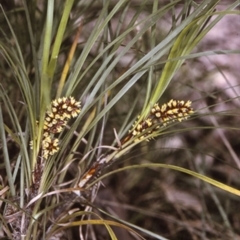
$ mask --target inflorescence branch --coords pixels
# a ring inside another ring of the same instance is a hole
[[[60,98],[53,100],[47,112],[44,120],[43,131],[43,135],[40,154],[37,160],[37,162],[33,172],[33,184],[31,188],[31,193],[32,197],[36,195],[38,191],[42,177],[43,169],[45,165],[45,161],[52,155],[53,155],[59,151],[59,139],[55,138],[55,134],[58,134],[63,131],[65,126],[66,126],[68,121],[72,118],[77,117],[81,110],[81,106],[80,102],[77,102],[74,98],[70,96],[71,97],[66,97]],[[30,144],[32,148],[32,140]]]
[[[123,142],[124,143],[128,141],[132,138],[134,138],[134,141],[137,142],[142,140],[151,138],[150,136],[152,133],[157,131],[160,127],[164,127],[168,125],[170,123],[175,121],[179,121],[180,122],[186,119],[192,114],[194,113],[193,109],[191,107],[191,101],[186,101],[188,102],[177,100],[173,100],[173,99],[168,102],[169,103],[164,104],[161,106],[157,103],[153,106],[150,112],[147,117],[139,122],[138,120],[134,123],[132,129],[130,130],[128,135]],[[139,115],[138,119],[141,117]]]
[[[127,135],[121,142],[122,144],[126,143],[131,140],[135,142],[139,142],[143,140],[148,140],[152,138],[153,133],[159,131],[159,128],[167,126],[170,123],[176,121],[180,122],[188,118],[191,114],[195,113],[191,107],[191,101],[170,100],[169,102],[161,106],[157,103],[153,106],[150,112],[147,117],[143,120],[139,121],[140,117],[139,115],[137,122],[136,120],[132,128]],[[92,181],[96,175],[100,174],[102,168],[110,163],[115,159],[113,154],[112,158],[108,158],[108,154],[107,156],[101,158],[90,167],[82,177],[77,185],[81,188],[85,188],[86,184]]]
[[[80,110],[81,105],[79,101],[78,103],[73,97],[63,97],[52,101],[50,108],[47,112],[45,117],[44,124],[42,145],[43,155],[44,159],[46,159],[51,155],[55,154],[59,149],[59,139],[52,137],[56,134],[62,132],[67,123],[71,118],[75,118],[79,114],[81,109]]]

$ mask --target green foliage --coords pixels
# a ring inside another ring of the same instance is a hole
[[[204,51],[196,52],[198,44],[221,19],[230,14],[238,14],[239,1],[226,5],[222,11],[217,10],[220,1],[205,0],[198,3],[194,1],[128,1],[124,0],[84,1],[67,0],[63,1],[25,1],[12,4],[9,10],[6,4],[1,6],[0,65],[0,134],[1,140],[0,151],[0,193],[1,222],[0,236],[15,239],[75,239],[80,238],[75,232],[83,234],[93,232],[93,228],[83,228],[83,226],[103,225],[110,239],[118,239],[114,225],[142,239],[150,237],[157,239],[165,239],[162,235],[115,217],[95,205],[94,200],[99,192],[100,180],[123,170],[139,168],[159,168],[175,170],[177,175],[181,172],[239,196],[239,190],[206,176],[201,172],[172,164],[148,163],[130,164],[112,172],[110,165],[116,166],[120,159],[126,160],[134,149],[141,150],[154,143],[147,140],[187,131],[192,132],[198,128],[186,124],[185,128],[175,129],[176,124],[173,120],[184,121],[192,114],[191,101],[197,99],[187,99],[183,101],[172,100],[159,107],[158,101],[166,102],[163,97],[186,60],[216,54],[240,53],[239,50]],[[189,82],[184,84],[184,90],[189,91],[188,85],[195,85]],[[167,20],[171,22],[168,29],[162,27]],[[137,115],[140,116],[132,127]],[[192,119],[198,119],[197,113]],[[80,101],[82,108],[80,112]]]

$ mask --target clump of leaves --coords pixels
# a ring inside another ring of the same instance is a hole
[[[16,239],[87,239],[94,234],[93,225],[103,225],[111,239],[117,239],[113,226],[117,226],[142,239],[146,235],[159,239],[164,239],[160,233],[156,234],[113,216],[94,205],[94,200],[99,194],[100,181],[107,176],[126,169],[157,167],[184,172],[227,191],[240,195],[238,190],[193,171],[180,167],[163,163],[131,165],[111,172],[109,166],[126,157],[136,146],[166,133],[177,122],[181,122],[193,114],[191,99],[179,100],[174,99],[162,105],[157,103],[186,59],[197,57],[190,54],[194,48],[215,25],[227,14],[232,13],[239,3],[237,1],[226,7],[224,12],[215,11],[219,1],[185,1],[182,6],[178,4],[182,1],[174,1],[161,5],[158,1],[135,3],[123,0],[117,1],[105,1],[101,4],[96,1],[81,2],[72,0],[67,0],[55,5],[54,1],[13,3],[10,10],[4,5],[1,9],[1,19],[4,23],[0,44],[1,61],[0,108],[1,157],[4,162],[1,166],[1,215],[2,225],[0,231],[0,236]],[[172,23],[168,30],[163,30],[158,25],[168,14],[172,14]],[[18,19],[21,19],[21,29],[17,28]],[[128,63],[124,63],[123,57],[130,59]],[[93,8],[97,14],[92,14]],[[200,53],[205,56],[210,53]],[[121,105],[120,111],[117,104]],[[10,14],[15,11],[15,15]]]

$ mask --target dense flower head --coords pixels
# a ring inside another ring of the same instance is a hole
[[[48,112],[44,122],[44,132],[46,132],[54,134],[62,132],[64,126],[65,127],[67,123],[67,121],[65,120],[63,120],[49,117],[49,113]],[[52,114],[51,112],[50,114]]]
[[[151,117],[157,119],[165,125],[168,123],[176,120],[180,122],[183,120],[187,119],[189,116],[189,115],[193,113],[193,109],[191,107],[191,101],[183,102],[185,101],[175,100],[171,99],[167,104],[163,104],[161,107],[156,103],[151,110]]]
[[[145,119],[140,121],[140,122],[137,120],[134,124],[132,130],[129,131],[133,138],[139,135],[134,141],[138,141],[148,137],[149,135],[158,129],[162,126],[165,126],[170,123],[175,121],[179,121],[180,122],[186,119],[192,114],[194,113],[193,109],[191,107],[191,101],[186,101],[188,102],[177,100],[173,100],[173,99],[168,102],[169,103],[164,104],[161,106],[157,103],[153,106],[149,114]],[[139,115],[138,119],[141,117]]]
[[[52,101],[50,109],[47,111],[44,122],[44,132],[52,133],[53,134],[60,133],[66,125],[68,120],[71,118],[78,117],[76,116],[80,113],[80,109],[81,105],[79,101],[78,103],[73,97],[62,97],[64,98],[59,98]]]
[[[80,112],[80,106],[81,106],[80,102],[78,102],[72,97],[65,97],[57,99],[53,101],[52,102],[51,109],[53,114],[55,115],[56,119],[68,119],[76,117]]]
[[[58,152],[59,150],[59,140],[55,138],[47,137],[43,139],[42,144],[43,156],[46,160],[49,156],[50,155],[52,155]]]

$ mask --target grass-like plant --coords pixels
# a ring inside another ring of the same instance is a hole
[[[196,106],[198,101],[184,94],[175,93],[170,96],[167,91],[176,74],[183,68],[186,59],[194,60],[198,57],[219,54],[229,54],[229,50],[192,52],[209,31],[226,15],[240,13],[236,10],[239,0],[225,5],[221,12],[217,7],[221,1],[204,0],[200,1],[128,1],[124,0],[84,1],[65,0],[61,1],[29,1],[23,0],[1,5],[0,70],[0,134],[1,138],[0,167],[0,237],[14,239],[125,239],[116,233],[115,227],[126,230],[133,239],[165,239],[168,234],[137,226],[137,222],[126,221],[98,206],[95,202],[99,197],[101,181],[123,171],[137,169],[139,175],[143,168],[157,171],[170,169],[177,174],[183,173],[190,175],[192,179],[200,179],[223,190],[239,196],[239,190],[205,175],[201,170],[179,165],[177,161],[170,165],[163,161],[157,163],[140,161],[142,155],[136,155],[135,151],[148,152],[147,147],[159,142],[165,137],[194,132],[198,127],[190,127],[186,121],[196,121],[204,115]],[[194,86],[194,83],[184,83],[180,91],[190,92],[188,85]],[[229,235],[234,238],[235,231],[227,219]],[[132,154],[137,160],[137,164],[126,161]],[[230,52],[240,54],[239,49]],[[102,226],[101,230],[93,226]],[[210,129],[218,126],[205,127]]]

